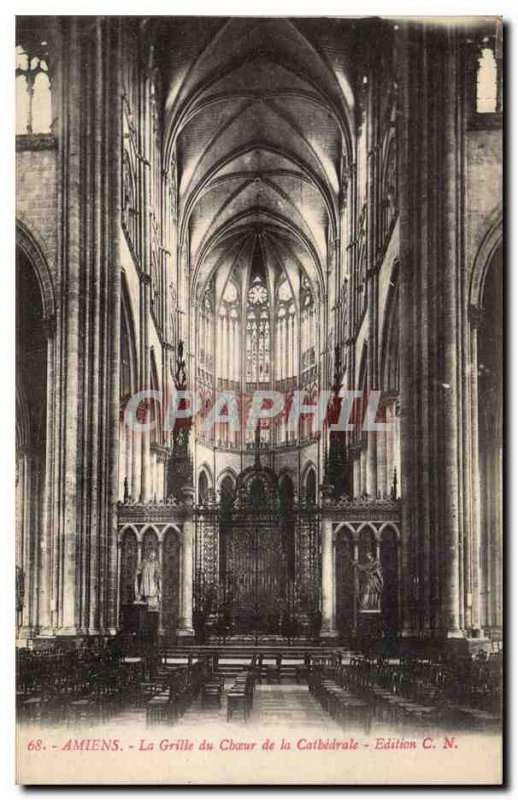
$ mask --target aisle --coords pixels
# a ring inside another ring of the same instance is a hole
[[[324,711],[311,694],[308,687],[295,684],[291,685],[284,685],[261,685],[256,688],[254,700],[254,711],[252,717],[253,722],[270,726],[279,725],[284,726],[289,725],[305,727],[315,726],[320,729],[324,726],[332,730],[340,730],[338,726]]]
[[[270,726],[313,726],[320,729],[324,726],[334,730],[339,730],[338,726],[322,709],[310,693],[307,686],[295,684],[260,684],[255,687],[253,709],[247,724],[258,724]],[[190,727],[201,724],[226,723],[226,693],[234,681],[227,681],[220,709],[215,708],[201,709],[201,697],[197,698],[176,727]],[[232,723],[238,723],[236,718]]]

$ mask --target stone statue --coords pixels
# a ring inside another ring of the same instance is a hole
[[[160,567],[156,551],[152,549],[149,554],[138,569],[135,578],[135,594],[137,603],[147,602],[148,610],[158,610],[160,602],[161,588],[161,576]]]
[[[358,564],[358,568],[360,572],[360,611],[381,611],[381,599],[383,587],[383,576],[380,562],[373,557],[371,553],[367,553],[365,564]]]

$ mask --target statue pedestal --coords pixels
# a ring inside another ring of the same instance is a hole
[[[357,630],[360,647],[367,649],[371,649],[383,641],[383,633],[382,616],[380,611],[360,611],[358,614],[358,623]]]
[[[136,638],[138,643],[145,644],[157,644],[158,640],[158,628],[159,616],[158,609],[150,611],[145,603],[134,603],[132,604],[124,605],[122,609],[123,623],[123,629],[125,633],[133,634]]]

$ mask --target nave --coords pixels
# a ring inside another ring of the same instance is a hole
[[[479,730],[492,731],[498,728],[501,718],[502,654],[480,652],[475,656],[439,655],[422,658],[406,656],[388,658],[367,656],[340,649],[324,651],[320,648],[281,647],[203,647],[127,653],[93,649],[90,644],[83,652],[18,653],[17,705],[20,723],[63,726],[75,731],[98,724],[107,729],[157,727],[165,731],[172,727],[177,735],[236,726],[321,731],[329,735],[362,734],[375,738],[381,736]]]
[[[20,17],[17,26],[17,119],[16,642],[18,648],[75,647],[82,639],[152,634],[160,646],[210,643],[213,637],[271,635],[362,651],[373,639],[490,653],[503,633],[502,421],[503,417],[502,26],[498,18],[472,18],[447,27],[426,19],[363,18],[81,17]]]
[[[246,720],[241,716],[235,716],[227,721],[227,696],[234,683],[234,679],[226,679],[223,685],[221,702],[216,704],[207,704],[202,691],[175,726],[175,736],[180,736],[186,730],[205,728],[210,731],[213,726],[224,725],[228,722],[232,725],[242,726],[248,724],[252,727],[258,726],[273,727],[328,728],[337,734],[341,731],[338,724],[328,717],[322,707],[310,692],[308,686],[295,683],[270,684],[266,683],[256,684],[254,691],[253,707]],[[138,706],[133,706],[125,709],[110,720],[110,726],[133,726],[141,728],[146,722],[146,710]],[[170,721],[164,720],[164,726],[168,725]]]

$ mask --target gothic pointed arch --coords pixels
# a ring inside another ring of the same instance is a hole
[[[43,550],[45,521],[44,510],[45,485],[47,472],[49,394],[48,376],[52,352],[49,341],[53,333],[54,297],[47,264],[38,245],[27,229],[17,224],[16,273],[16,472],[17,477],[16,492],[16,557],[17,573],[25,588],[17,610],[17,628],[32,632],[36,630],[39,622],[38,595],[41,561],[39,554]]]
[[[487,263],[479,268],[480,282],[479,304],[472,312],[472,356],[475,362],[472,367],[476,372],[476,405],[475,410],[478,433],[478,442],[474,442],[478,459],[478,492],[475,500],[480,516],[478,522],[480,529],[480,563],[482,584],[481,603],[482,625],[495,636],[501,635],[503,620],[503,566],[502,562],[503,540],[503,522],[500,504],[497,500],[503,494],[503,466],[504,450],[503,431],[504,331],[503,316],[504,312],[503,249],[495,230],[487,243]]]
[[[469,298],[470,307],[477,309],[482,305],[484,288],[486,277],[494,255],[498,247],[502,245],[503,239],[503,225],[502,212],[500,208],[496,208],[490,217],[486,226],[485,232],[481,239],[474,261],[471,273],[470,281]]]
[[[303,493],[305,501],[310,504],[313,505],[317,504],[318,494],[317,468],[313,462],[308,462],[305,466],[303,472],[302,479]]]
[[[53,280],[43,248],[37,237],[25,222],[18,218],[16,221],[16,244],[23,252],[32,265],[39,285],[42,301],[42,312],[45,320],[54,321],[56,312],[56,300]]]

